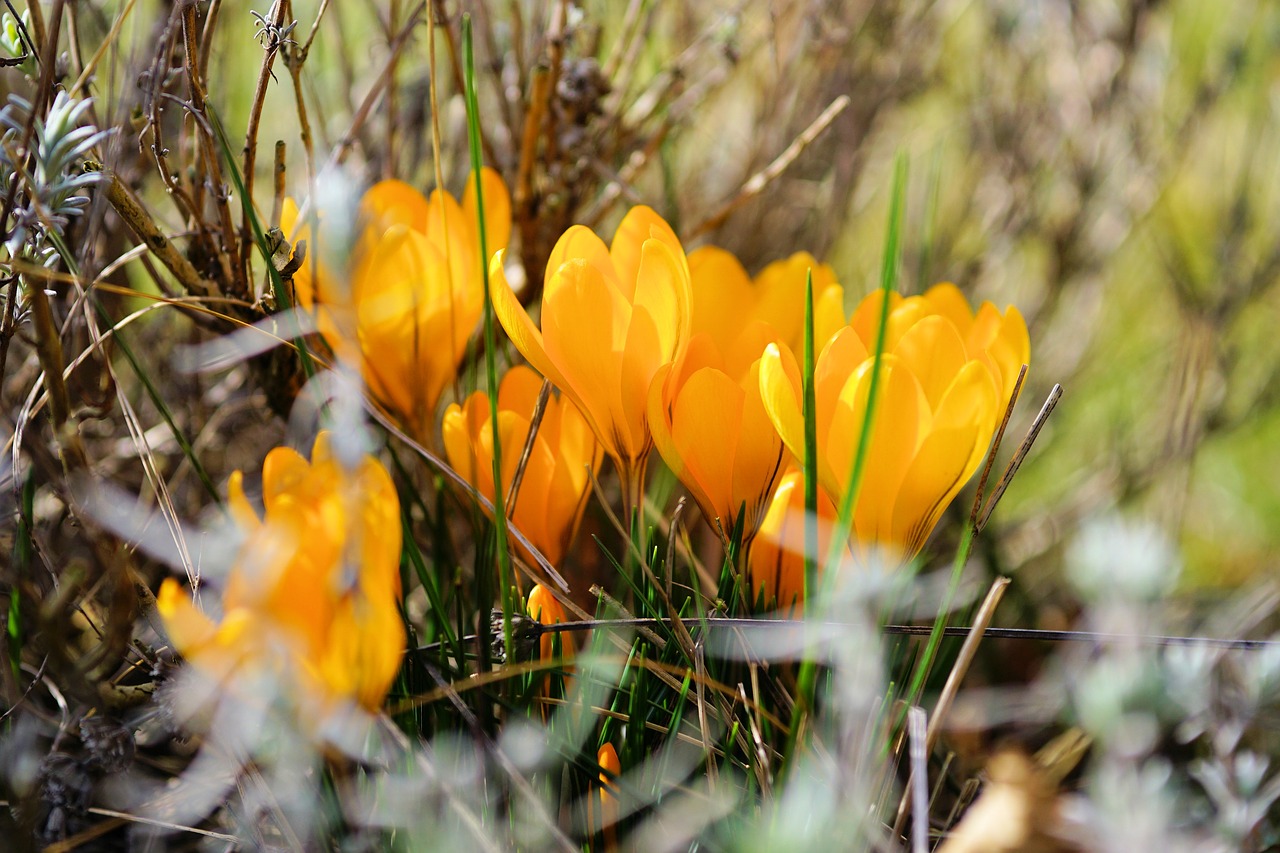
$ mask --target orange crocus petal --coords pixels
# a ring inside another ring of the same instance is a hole
[[[743,390],[722,371],[705,367],[693,374],[679,391],[672,409],[672,441],[680,470],[685,474],[680,479],[692,490],[710,521],[718,521],[721,530],[726,536],[738,513],[733,486],[735,478],[735,459],[740,437],[740,428],[744,405]]]
[[[237,469],[230,476],[228,486],[228,507],[233,521],[244,530],[250,530],[258,526],[260,519],[245,495],[243,485],[243,473]]]
[[[406,639],[400,615],[393,601],[350,596],[341,603],[330,624],[328,637],[316,666],[317,673],[332,694],[353,697],[365,710],[375,711],[381,704],[398,673]]]
[[[166,631],[175,650],[184,655],[194,654],[214,640],[218,627],[192,603],[190,596],[175,579],[167,578],[162,584],[156,598],[157,609],[164,622]]]
[[[269,452],[263,468],[264,514],[260,521],[247,506],[239,476],[232,481],[233,516],[250,520],[246,538],[223,592],[224,619],[217,625],[198,612],[174,581],[164,583],[158,599],[159,609],[176,647],[191,663],[219,682],[231,680],[250,687],[264,678],[293,680],[281,689],[304,710],[322,715],[336,706],[354,702],[372,710],[380,704],[398,670],[406,636],[399,614],[400,508],[390,476],[375,459],[367,456],[349,469],[336,456],[326,433],[318,436],[309,460],[285,447]]]
[[[644,256],[647,242],[654,240],[664,245],[673,259],[678,258],[686,282],[689,276],[687,261],[682,245],[666,221],[650,208],[642,204],[631,208],[618,226],[609,250],[613,268],[617,273],[619,285],[627,299],[639,299],[635,292],[638,284],[643,281]]]
[[[494,290],[495,310],[513,342],[530,363],[578,407],[604,449],[616,462],[632,497],[652,442],[647,413],[647,395],[654,375],[663,365],[681,360],[689,337],[689,272],[683,250],[668,226],[652,210],[637,208],[626,215],[610,249],[605,252],[602,241],[586,228],[570,227],[550,253],[542,297],[541,329],[536,328],[504,280]]]
[[[746,271],[734,255],[715,246],[704,246],[690,253],[688,259],[691,282],[691,336],[707,335],[720,352],[729,354],[741,333],[749,312],[757,301],[756,292]]]
[[[304,482],[310,470],[309,462],[292,448],[282,446],[270,450],[264,460],[262,478],[264,503],[268,511],[272,510],[274,504],[282,494],[286,494]],[[236,487],[240,489],[240,478],[235,478]]]
[[[980,465],[1019,367],[1029,359],[1029,341],[1021,315],[1011,306],[1003,315],[987,302],[974,313],[957,288],[946,284],[933,287],[925,295],[906,298],[888,294],[888,324],[870,440],[853,512],[853,537],[863,557],[875,545],[892,559],[909,560],[921,549],[945,508]],[[863,300],[845,326],[834,334],[818,356],[814,377],[819,471],[822,488],[834,503],[848,499],[851,473],[867,413],[879,320],[886,297],[878,290]],[[804,456],[798,367],[789,376],[783,348],[771,347],[761,361],[761,390],[768,415],[796,460]]]
[[[550,562],[559,563],[577,526],[589,486],[588,470],[594,470],[600,461],[596,443],[578,410],[568,399],[548,398],[540,428],[535,436],[514,505],[506,508],[513,523]],[[493,443],[488,396],[482,391],[474,392],[461,407],[453,403],[445,412],[443,427],[444,452],[452,467],[492,502],[495,497],[492,473]],[[499,439],[503,450],[502,487],[507,498],[531,429],[531,421],[542,382],[531,369],[519,365],[506,373],[499,387],[498,406]],[[532,557],[520,548],[526,560]]]
[[[965,344],[953,323],[942,316],[930,316],[922,319],[905,332],[893,352],[915,376],[919,382],[931,407],[936,407],[946,389],[967,360]]]
[[[759,376],[761,397],[765,409],[784,444],[799,460],[804,458],[805,433],[801,396],[802,390],[799,368],[790,350],[775,343],[768,346],[760,359]]]
[[[557,283],[556,273],[569,261],[581,261],[596,269],[604,279],[616,288],[620,287],[619,280],[607,245],[591,229],[581,225],[574,225],[564,232],[553,247],[548,259],[544,288],[544,301],[547,294],[555,288]]]
[[[526,610],[529,616],[543,625],[552,625],[566,623],[572,621],[564,608],[549,591],[539,584],[535,584],[528,595],[526,602]],[[563,658],[571,658],[574,654],[574,644],[570,632],[561,632],[557,635],[545,632],[540,638],[540,656],[542,660],[550,660],[555,654],[555,636],[559,637]]]
[[[835,329],[844,324],[843,307],[843,292],[830,265],[819,263],[809,252],[798,252],[787,258],[772,262],[759,272],[755,279],[755,286],[759,296],[753,315],[771,323],[780,339],[797,351],[803,346],[806,280],[812,274],[815,311],[815,345],[819,350]],[[836,308],[833,317],[830,309]]]
[[[930,287],[924,295],[933,311],[950,321],[960,335],[966,334],[972,325],[974,318],[973,311],[960,289],[950,282],[943,282]]]
[[[631,319],[631,308],[619,292],[608,283],[595,267],[579,259],[561,265],[544,295],[542,322],[547,357],[557,365],[559,374],[573,394],[607,451],[623,466],[642,447],[645,436],[633,434],[623,403],[622,372],[621,362]]]
[[[536,371],[572,397],[579,407],[583,408],[581,401],[547,354],[543,334],[530,318],[509,284],[503,268],[503,253],[499,252],[490,262],[490,282],[494,311],[506,333],[518,350]],[[547,284],[551,285],[555,278],[551,277]],[[544,287],[544,302],[546,297],[546,292]],[[581,229],[590,233],[589,229]]]
[[[507,248],[511,231],[511,199],[504,181],[496,171],[486,166],[481,169],[481,177],[485,207],[484,216],[487,246],[490,256]],[[468,223],[476,223],[480,220],[475,189],[475,176],[473,171],[468,177],[463,196],[462,207]]]
[[[397,224],[426,234],[428,215],[427,202],[421,193],[403,181],[388,179],[379,182],[370,187],[361,198],[361,213],[367,225],[377,233],[382,233]]]
[[[848,323],[861,340],[868,351],[874,352],[883,304],[883,290],[877,289],[868,294],[855,309]],[[895,291],[889,294],[889,306],[891,315],[904,301],[902,296]],[[886,345],[891,350],[892,344]]]
[[[793,468],[780,478],[760,525],[759,533],[751,543],[748,562],[753,604],[762,598],[766,608],[777,607],[785,612],[804,601],[805,569],[805,505],[803,472]],[[837,514],[836,506],[820,491],[818,497],[819,536],[819,564],[829,548],[832,526]]]
[[[917,449],[920,433],[928,429],[928,406],[916,380],[901,362],[891,355],[884,357],[875,415],[854,510],[854,524],[860,538],[881,541],[891,538],[893,511],[896,496]],[[842,499],[850,483],[858,441],[866,416],[873,362],[868,358],[855,374],[858,382],[850,382],[845,388],[827,437],[825,457],[833,467],[838,487],[827,492],[833,501]]]
[[[597,750],[597,762],[602,771],[599,776],[601,817],[600,826],[605,837],[606,848],[611,850],[617,847],[615,824],[619,821],[619,809],[617,797],[609,789],[616,787],[616,777],[621,774],[621,764],[615,748],[610,743],[606,743]]]

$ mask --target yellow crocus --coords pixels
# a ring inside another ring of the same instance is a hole
[[[987,302],[975,314],[955,285],[941,283],[919,297],[892,296],[875,416],[853,519],[854,538],[862,547],[875,546],[889,553],[890,559],[907,560],[919,552],[947,505],[975,472],[987,450],[1020,367],[1029,360],[1029,340],[1022,316],[1012,305],[1003,313]],[[838,506],[848,487],[868,399],[881,297],[878,290],[862,302],[848,323],[824,345],[815,365],[816,418],[820,483],[830,498]],[[800,369],[790,349],[771,344],[761,361],[761,393],[776,429],[797,460],[804,456]]]
[[[689,255],[692,289],[692,334],[709,336],[724,360],[727,373],[740,378],[760,356],[768,342],[779,341],[797,352],[803,344],[806,278],[812,271],[815,309],[815,338],[819,347],[844,324],[844,292],[830,266],[819,262],[808,252],[798,252],[785,259],[771,262],[752,280],[734,255],[719,247],[707,246],[695,250]]]
[[[763,516],[783,466],[784,447],[769,418],[760,394],[758,357],[739,379],[727,371],[709,336],[695,336],[685,357],[678,365],[661,369],[651,387],[649,419],[657,450],[697,502],[705,518],[727,541],[737,535],[744,545],[749,544]],[[740,512],[743,520],[743,529],[734,531]]]
[[[805,574],[805,505],[803,472],[792,467],[781,477],[773,494],[759,531],[750,548],[748,562],[752,604],[761,599],[766,606],[788,611],[804,600]],[[829,545],[832,526],[837,518],[837,510],[828,497],[820,491],[818,495],[819,547],[816,556],[820,566]]]
[[[552,395],[548,400],[516,497],[514,512],[507,508],[512,522],[552,564],[559,564],[577,528],[590,487],[590,474],[598,468],[601,456],[589,425],[571,401]],[[442,432],[445,452],[451,466],[491,501],[495,498],[492,471],[493,450],[489,398],[484,391],[473,392],[462,405],[452,404],[445,411]],[[509,493],[527,439],[542,381],[529,367],[517,366],[508,371],[498,388],[498,415],[504,497]]]
[[[803,339],[805,278],[812,272],[815,292],[815,328],[820,339],[831,334],[843,323],[843,292],[830,268],[803,252],[768,265],[752,283],[733,254],[715,247],[702,247],[689,255],[692,294],[691,343],[681,363],[661,370],[650,390],[650,422],[656,447],[667,464],[694,497],[708,522],[727,540],[738,534],[744,544],[750,544],[781,474],[784,447],[770,421],[760,396],[759,359],[767,345],[777,340],[792,346]],[[743,515],[743,530],[733,532],[740,510]]]
[[[318,326],[336,353],[357,359],[369,390],[413,436],[425,442],[433,435],[435,407],[453,378],[484,307],[479,228],[473,181],[469,179],[461,206],[448,192],[437,190],[428,198],[401,181],[385,180],[370,187],[362,197],[354,251],[345,277],[317,260],[305,262],[293,277],[298,301],[303,308],[318,307]],[[496,172],[487,168],[481,172],[485,188],[485,225],[489,253],[504,250],[510,235],[510,203],[506,187]],[[285,202],[280,228],[293,241],[310,238],[310,226],[298,220],[296,205]]]
[[[621,773],[621,764],[615,747],[610,743],[605,743],[597,750],[597,764],[602,769],[598,777],[599,785],[600,821],[599,828],[602,832],[606,851],[614,851],[618,847],[616,825],[620,817],[618,797],[611,791],[617,787],[617,778]],[[594,828],[594,814],[590,820]]]
[[[547,264],[539,328],[521,305],[504,274],[501,253],[491,262],[490,273],[494,310],[510,338],[528,362],[579,407],[604,449],[618,466],[629,506],[634,507],[640,493],[646,458],[652,444],[647,399],[652,380],[662,367],[681,358],[690,337],[690,283],[688,262],[680,242],[666,222],[648,207],[638,206],[627,212],[609,247],[590,229],[573,225],[554,246]]]
[[[572,621],[564,608],[549,591],[539,584],[535,584],[526,599],[526,611],[530,617],[543,625],[563,624]],[[556,635],[548,632],[540,636],[540,659],[549,660],[554,657]],[[573,658],[575,645],[572,636],[567,632],[559,632],[559,639],[563,659]]]
[[[263,471],[264,514],[260,518],[245,496],[240,472],[233,473],[229,486],[231,515],[245,537],[222,594],[222,620],[216,623],[198,608],[176,580],[166,579],[158,594],[158,608],[175,649],[195,667],[232,688],[238,675],[272,675],[282,680],[281,694],[301,693],[300,704],[320,713],[351,701],[369,710],[378,709],[397,674],[406,639],[399,612],[401,528],[399,502],[392,482],[383,465],[369,455],[350,471],[332,453],[328,436],[323,432],[316,440],[310,462],[292,449],[279,446],[266,455]]]

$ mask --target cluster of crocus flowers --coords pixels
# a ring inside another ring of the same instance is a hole
[[[166,579],[158,594],[158,608],[174,648],[203,674],[232,690],[266,676],[277,680],[317,729],[325,714],[355,705],[373,712],[381,705],[399,669],[406,638],[399,611],[401,530],[398,497],[386,469],[369,455],[350,468],[335,457],[328,435],[323,432],[315,442],[310,461],[285,446],[269,452],[262,468],[264,513],[260,518],[244,494],[241,472],[234,472],[229,484],[231,516],[245,536],[222,593],[221,620],[216,622],[198,608],[177,580]]]
[[[599,467],[600,455],[593,433],[578,409],[567,399],[549,396],[523,471],[518,492],[510,493],[529,435],[542,381],[529,367],[515,366],[505,374],[498,389],[498,434],[502,455],[502,485],[504,497],[514,497],[514,506],[507,504],[508,517],[550,563],[559,565],[575,532],[590,489],[590,476]],[[490,402],[485,391],[475,391],[462,405],[452,404],[446,409],[442,426],[444,449],[451,466],[491,501],[495,499],[493,476],[493,437]]]
[[[975,472],[986,453],[1020,369],[1029,360],[1029,340],[1025,323],[1014,306],[1003,312],[985,302],[975,314],[954,284],[939,284],[922,295],[906,298],[891,293],[876,402],[864,467],[853,510],[853,540],[862,556],[874,548],[882,560],[905,561],[918,554],[948,504]],[[838,507],[848,492],[869,399],[882,297],[879,291],[868,296],[818,353],[814,379],[819,480],[827,496]],[[796,358],[787,347],[771,344],[765,351],[760,370],[762,395],[774,426],[798,461],[805,455],[801,373]]]
[[[573,225],[556,243],[548,261],[541,304],[540,327],[534,324],[505,277],[501,252],[491,261],[490,274],[494,310],[513,343],[530,364],[576,405],[619,470],[629,509],[637,504],[652,439],[648,414],[648,393],[654,377],[664,367],[682,358],[690,336],[690,271],[683,247],[667,223],[651,209],[639,205],[627,212],[609,247],[589,228]]]
[[[447,192],[437,189],[427,198],[406,183],[388,179],[371,186],[361,199],[348,269],[334,269],[325,246],[309,248],[312,256],[293,274],[297,301],[303,308],[316,311],[318,326],[335,353],[358,363],[368,389],[416,439],[430,444],[437,402],[454,377],[483,309],[483,270],[474,182],[470,178],[461,205]],[[487,168],[481,172],[485,198],[484,219],[489,251],[504,249],[511,231],[509,194],[497,173]],[[311,229],[291,202],[285,202],[280,229],[292,242],[311,238]],[[327,235],[322,212],[321,238],[343,243],[338,234]]]

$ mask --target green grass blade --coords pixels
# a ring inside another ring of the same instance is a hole
[[[497,557],[503,614],[504,648],[512,648],[512,632],[511,617],[514,610],[511,589],[511,571],[501,458],[498,412],[498,382],[496,368],[496,337],[488,271],[489,262],[482,177],[483,157],[481,150],[471,17],[464,13],[462,26],[464,61],[465,87],[469,142],[476,196],[481,269],[483,285],[483,330],[485,346],[485,363],[493,450],[492,459],[494,490],[494,525],[497,541]],[[486,600],[482,598],[479,603],[483,608]]]
[[[803,386],[804,452],[805,542],[805,566],[804,585],[805,599],[808,603],[818,591],[818,557],[819,544],[818,521],[818,477],[815,373],[816,366],[812,269],[808,269],[806,277],[805,298]]]
[[[828,585],[833,578],[852,527],[852,519],[865,469],[878,398],[889,316],[890,294],[896,289],[900,266],[902,220],[907,179],[907,158],[900,150],[895,162],[888,226],[882,264],[880,289],[882,296],[867,403],[849,479],[838,509],[838,519],[825,564],[829,570],[826,574]]]

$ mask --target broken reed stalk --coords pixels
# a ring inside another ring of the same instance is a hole
[[[923,745],[926,756],[933,750],[941,733],[943,722],[948,714],[963,681],[993,618],[996,610],[1010,582],[1009,578],[999,577],[992,584],[977,613],[960,651],[935,705],[933,714],[928,724],[927,735]],[[894,836],[900,836],[906,820],[911,800],[905,793],[899,805],[894,827]],[[914,760],[907,787],[911,791],[914,775],[917,771]],[[918,784],[926,784],[922,778]],[[912,751],[916,747],[913,740]]]
[[[1028,370],[1028,365],[1023,364],[1020,370],[1007,404],[1006,409],[987,455],[975,492],[969,519],[969,524],[973,529],[978,530],[978,515],[980,511],[984,495],[985,488],[997,454],[1002,442],[1006,428],[1010,420]]]
[[[108,202],[134,234],[176,278],[188,294],[203,297],[214,296],[217,292],[215,285],[200,275],[195,268],[161,231],[149,214],[124,186],[115,173],[103,172],[107,179],[103,181]],[[86,164],[86,170],[102,171],[100,164]]]
[[[1063,393],[1061,385],[1055,384],[1019,448],[1009,463],[981,515],[975,533],[981,532],[987,524],[993,511],[1018,470],[1057,404]]]

